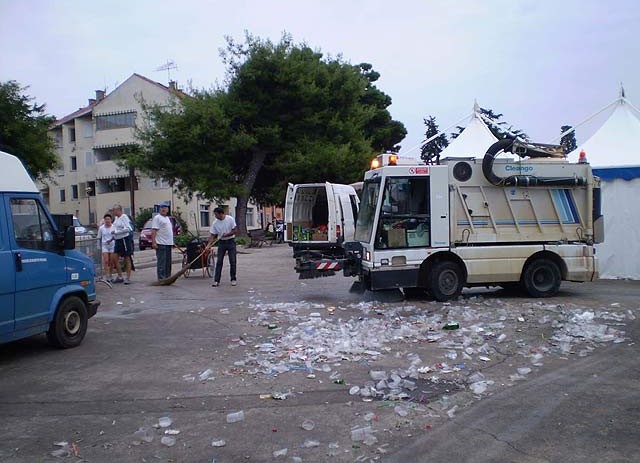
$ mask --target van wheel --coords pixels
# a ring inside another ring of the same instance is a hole
[[[431,270],[430,274],[430,278],[429,292],[437,301],[444,302],[455,298],[459,296],[462,290],[463,284],[463,275],[459,265],[450,261],[443,261],[435,264]]]
[[[56,312],[55,317],[51,324],[47,333],[48,341],[54,346],[60,348],[70,348],[78,346],[82,341],[86,333],[88,324],[88,319],[86,307],[82,299],[76,296],[70,296],[61,302]]]
[[[522,276],[522,283],[525,289],[531,297],[541,298],[554,296],[558,292],[561,282],[561,273],[556,263],[549,259],[541,258],[533,261],[527,266]]]

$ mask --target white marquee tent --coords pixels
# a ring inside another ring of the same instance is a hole
[[[440,154],[441,159],[449,157],[471,157],[482,158],[490,146],[498,140],[492,133],[482,119],[479,112],[480,108],[476,103],[472,114],[468,123],[464,129]]]
[[[596,246],[600,267],[600,277],[607,279],[625,278],[640,279],[640,202],[637,198],[640,194],[640,112],[625,97],[622,89],[619,98],[601,111],[613,108],[611,115],[595,134],[575,150],[569,154],[569,159],[574,162],[578,160],[580,151],[584,151],[588,161],[592,166],[595,174],[602,179],[602,212],[604,216],[605,242]]]

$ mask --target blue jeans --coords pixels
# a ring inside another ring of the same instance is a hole
[[[236,280],[236,246],[235,239],[230,239],[226,240],[219,240],[217,247],[217,257],[215,271],[214,281],[219,283],[221,279],[223,260],[226,253],[228,253],[229,259],[231,281]]]
[[[167,278],[171,275],[172,245],[161,245],[159,244],[156,250],[157,264],[157,276],[158,280]]]

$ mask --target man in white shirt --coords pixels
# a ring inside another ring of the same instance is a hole
[[[168,278],[171,274],[172,249],[174,244],[173,227],[171,221],[168,216],[169,208],[169,203],[163,201],[159,206],[159,213],[153,217],[151,226],[152,230],[152,247],[156,250],[157,264],[157,276],[158,280]]]
[[[231,285],[236,287],[236,250],[235,235],[237,231],[237,226],[235,220],[232,216],[225,214],[224,209],[217,206],[214,210],[214,214],[217,220],[210,226],[210,236],[208,244],[211,244],[214,240],[218,239],[217,246],[217,258],[215,270],[214,279],[212,286],[215,287],[219,286],[221,278],[224,257],[227,252],[229,255]]]

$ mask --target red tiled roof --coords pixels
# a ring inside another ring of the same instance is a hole
[[[51,129],[61,125],[74,119],[85,115],[91,113],[94,107],[102,101],[102,100],[93,103],[85,107],[81,108],[74,112],[63,117],[52,124]],[[162,89],[166,91],[174,94],[180,97],[184,97],[186,95],[180,90],[174,90],[171,88],[137,73],[134,73],[133,75],[150,83],[157,86]],[[105,99],[106,97],[109,95],[105,95]]]
[[[54,122],[51,128],[61,125],[74,119],[85,115],[91,113],[93,108],[98,102],[95,102],[85,107],[81,108],[74,112]]]

